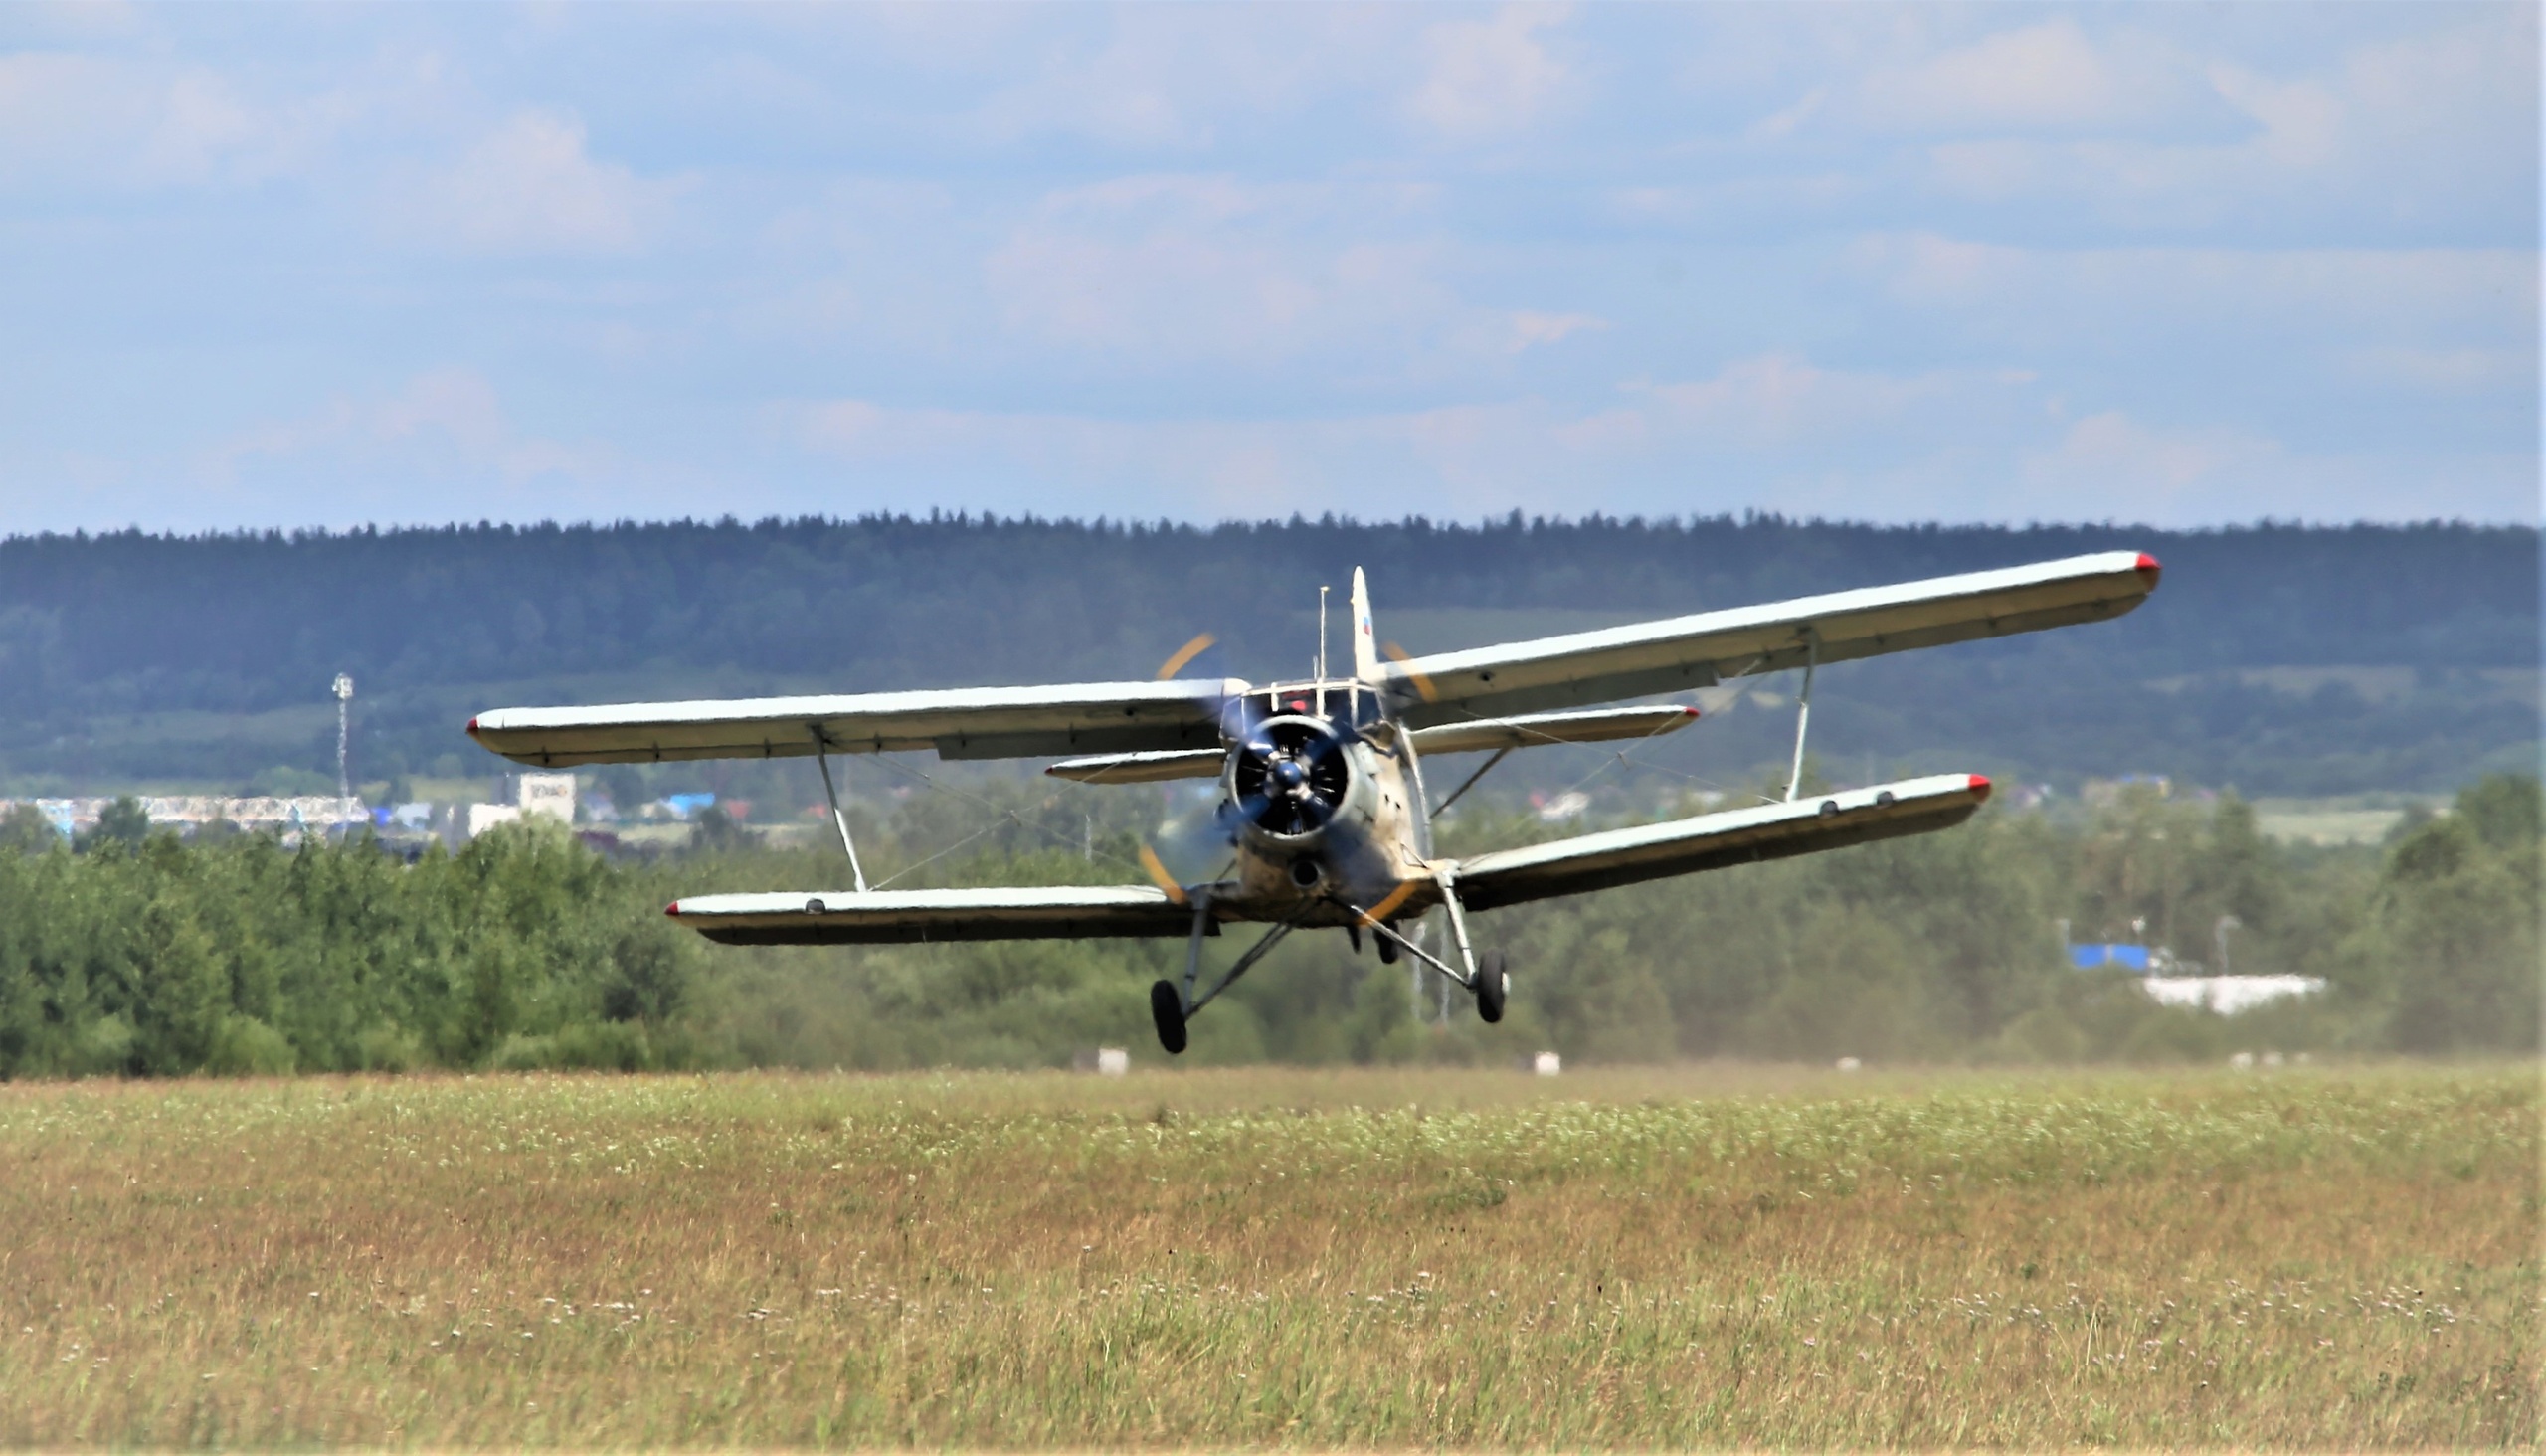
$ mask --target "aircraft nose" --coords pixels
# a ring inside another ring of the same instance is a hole
[[[1298,762],[1287,758],[1277,761],[1272,767],[1272,774],[1279,785],[1286,790],[1296,790],[1305,782],[1306,772]]]

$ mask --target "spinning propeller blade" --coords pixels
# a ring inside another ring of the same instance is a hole
[[[1417,886],[1417,881],[1407,880],[1402,882],[1384,898],[1368,909],[1357,911],[1363,923],[1374,926],[1381,924],[1413,893]]]
[[[1423,701],[1429,703],[1438,701],[1438,690],[1427,675],[1410,671],[1406,675]],[[1412,656],[1394,641],[1383,644],[1382,650],[1393,661],[1403,664],[1412,661]]]
[[[1215,636],[1207,632],[1196,635],[1164,662],[1156,674],[1156,679],[1162,681],[1173,679],[1195,659],[1216,643]]]
[[[1183,888],[1167,869],[1153,847],[1144,842],[1140,847],[1139,857],[1144,869],[1172,903],[1182,905],[1188,903],[1188,898]]]

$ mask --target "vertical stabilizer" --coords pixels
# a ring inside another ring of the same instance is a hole
[[[1365,576],[1363,569],[1356,567],[1352,588],[1353,649],[1355,677],[1364,682],[1377,685],[1382,679]]]

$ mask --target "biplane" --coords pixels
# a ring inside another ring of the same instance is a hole
[[[1364,574],[1352,578],[1350,676],[1328,673],[1323,642],[1311,678],[1270,683],[1177,677],[1188,650],[1152,680],[486,711],[466,731],[492,752],[536,768],[716,759],[814,757],[851,875],[848,889],[703,895],[673,901],[666,913],[714,941],[739,945],[852,945],[1054,938],[1184,937],[1183,975],[1152,987],[1153,1021],[1166,1051],[1182,1052],[1190,1019],[1291,933],[1322,928],[1372,937],[1382,960],[1410,957],[1470,994],[1483,1020],[1501,1019],[1511,985],[1505,953],[1479,946],[1469,915],[1520,903],[1949,828],[1970,817],[1991,793],[1981,774],[1944,774],[1809,796],[1800,793],[1814,674],[1833,662],[2119,618],[2158,586],[2159,564],[2147,554],[2119,551],[1415,657],[1379,646]],[[952,760],[1050,759],[1045,774],[1091,785],[1217,779],[1216,824],[1234,855],[1210,881],[1180,884],[1144,849],[1151,884],[903,890],[868,889],[833,780],[830,756],[917,751]],[[1508,753],[1540,745],[1644,739],[1686,728],[1700,712],[1681,698],[1724,682],[1800,668],[1792,767],[1781,800],[1452,858],[1434,852],[1434,819]],[[1204,988],[1202,942],[1234,924],[1266,927],[1257,940]],[[1438,800],[1427,777],[1442,759],[1492,755]],[[1437,909],[1449,932],[1437,953],[1418,928]]]

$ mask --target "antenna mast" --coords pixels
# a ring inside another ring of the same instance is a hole
[[[334,679],[331,689],[338,702],[339,728],[337,750],[339,782],[340,813],[349,810],[352,798],[349,776],[349,704],[354,692],[354,682],[348,674],[339,673]]]
[[[1322,682],[1327,676],[1328,623],[1328,602],[1330,587],[1321,584],[1319,603],[1319,641],[1316,659],[1316,676]]]

